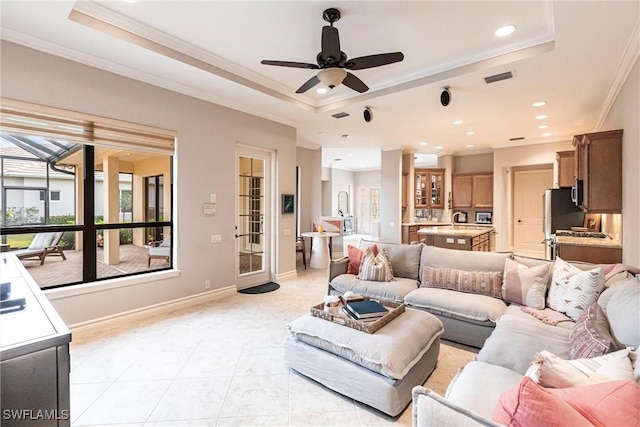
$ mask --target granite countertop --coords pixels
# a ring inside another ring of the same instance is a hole
[[[561,244],[579,246],[603,247],[606,248],[617,248],[621,249],[623,247],[619,241],[609,238],[578,237],[568,236],[556,236],[556,244],[561,245]]]
[[[421,235],[431,235],[454,236],[474,237],[493,231],[495,228],[480,225],[476,226],[463,225],[461,226],[457,225],[453,230],[449,223],[447,227],[429,226],[420,229],[416,232]]]
[[[452,225],[450,223],[434,221],[415,221],[413,222],[405,222],[400,225],[405,226],[448,226]]]

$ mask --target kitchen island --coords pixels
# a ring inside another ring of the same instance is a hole
[[[428,245],[452,249],[475,251],[488,251],[492,250],[491,239],[492,235],[495,234],[495,228],[490,225],[456,225],[453,228],[450,223],[446,225],[429,226],[420,228],[417,232],[423,242]]]

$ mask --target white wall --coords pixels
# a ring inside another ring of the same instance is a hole
[[[307,232],[312,230],[312,222],[314,218],[321,216],[322,195],[321,184],[322,171],[321,160],[321,149],[309,149],[298,147],[296,162],[300,172],[300,192],[299,196],[301,205],[299,218],[300,222],[300,232]]]
[[[383,151],[381,157],[381,194],[380,225],[380,233],[379,240],[383,242],[396,243],[401,243],[401,200],[402,156],[402,149],[395,150]]]
[[[74,324],[205,292],[204,281],[211,280],[212,290],[234,286],[235,244],[234,234],[235,218],[235,148],[237,143],[275,150],[277,173],[273,180],[276,195],[275,206],[276,274],[295,272],[295,233],[284,237],[283,229],[295,230],[295,215],[280,215],[279,194],[295,192],[296,132],[293,128],[136,81],[3,41],[1,47],[1,84],[3,97],[10,98],[178,131],[178,137],[175,160],[175,216],[177,253],[175,264],[181,275],[173,279],[146,282],[135,285],[55,299],[53,304],[67,324]],[[218,213],[214,216],[202,215],[202,204],[208,202],[210,193],[217,193]],[[222,243],[213,245],[208,237],[212,234],[222,234]]]
[[[622,210],[623,256],[624,263],[640,267],[640,166],[640,68],[639,63],[637,59],[629,75],[604,122],[602,130],[623,129],[623,206]]]

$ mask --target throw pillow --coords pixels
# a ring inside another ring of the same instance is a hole
[[[347,246],[348,253],[348,257],[347,274],[353,274],[358,275],[360,270],[361,261],[365,251],[351,245]],[[378,253],[377,246],[374,244],[370,246],[370,247],[375,257]]]
[[[640,386],[632,381],[617,381],[585,386],[571,387],[560,389],[546,389],[533,382],[529,377],[524,377],[516,386],[504,392],[500,397],[493,416],[494,420],[507,425],[523,426],[527,425],[544,426],[584,425],[607,426],[629,425],[630,420],[635,420],[640,409]]]
[[[501,299],[502,272],[486,271],[467,271],[445,268],[423,267],[421,287],[429,287],[446,289],[489,296],[496,298]]]
[[[594,385],[556,389],[548,389],[547,391],[568,404],[586,418],[595,426],[621,426],[637,424],[640,411],[640,386],[632,381],[614,381]]]
[[[559,388],[594,384],[611,381],[622,380],[634,380],[634,375],[629,349],[623,349],[606,355],[592,358],[565,360],[545,350],[536,355],[536,359],[525,375],[545,387]]]
[[[620,349],[621,347],[611,335],[608,321],[602,309],[596,301],[588,307],[578,319],[572,329],[570,335],[570,348],[569,352],[571,359],[590,358],[604,355],[613,351]]]
[[[550,265],[546,264],[532,267],[528,267],[510,259],[506,259],[502,289],[502,298],[508,302],[523,305],[541,310],[545,308],[545,301]]]
[[[376,257],[371,249],[372,248],[367,248],[362,258],[358,278],[361,280],[384,282],[393,281],[393,271],[388,256],[387,251],[382,248]]]
[[[550,393],[527,377],[524,377],[517,385],[502,393],[494,410],[493,420],[508,426],[590,426],[589,421],[567,403]]]
[[[557,311],[564,313],[572,319],[577,320],[584,310],[593,303],[604,288],[604,276],[602,268],[598,267],[591,270],[585,271],[571,265],[560,258],[556,258],[553,269],[552,280],[547,301],[549,307]]]

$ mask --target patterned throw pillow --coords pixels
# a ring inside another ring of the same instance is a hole
[[[571,265],[557,257],[553,269],[552,280],[547,300],[548,306],[554,310],[564,313],[575,321],[579,318],[583,311],[593,303],[604,288],[604,274],[602,268],[598,267],[591,270],[585,271]]]
[[[602,309],[596,301],[588,307],[578,319],[570,333],[570,348],[569,352],[571,359],[590,358],[600,356],[622,348],[611,335],[609,325],[606,317]]]
[[[348,253],[348,257],[347,274],[352,274],[359,275],[361,261],[365,251],[351,245],[347,246]],[[378,253],[377,246],[374,244],[370,246],[370,247],[375,257]]]
[[[446,289],[489,296],[496,298],[501,299],[501,288],[503,276],[502,272],[484,271],[468,271],[445,268],[423,267],[421,287],[429,287]]]
[[[360,266],[360,270],[357,277],[361,280],[384,282],[388,282],[393,280],[393,271],[388,257],[387,250],[381,249],[377,256],[373,254],[372,248],[367,248],[362,258]]]
[[[531,267],[519,263],[510,259],[506,259],[502,289],[502,297],[505,301],[518,304],[523,305],[541,310],[545,308],[545,300],[548,280],[550,269],[548,264]]]

